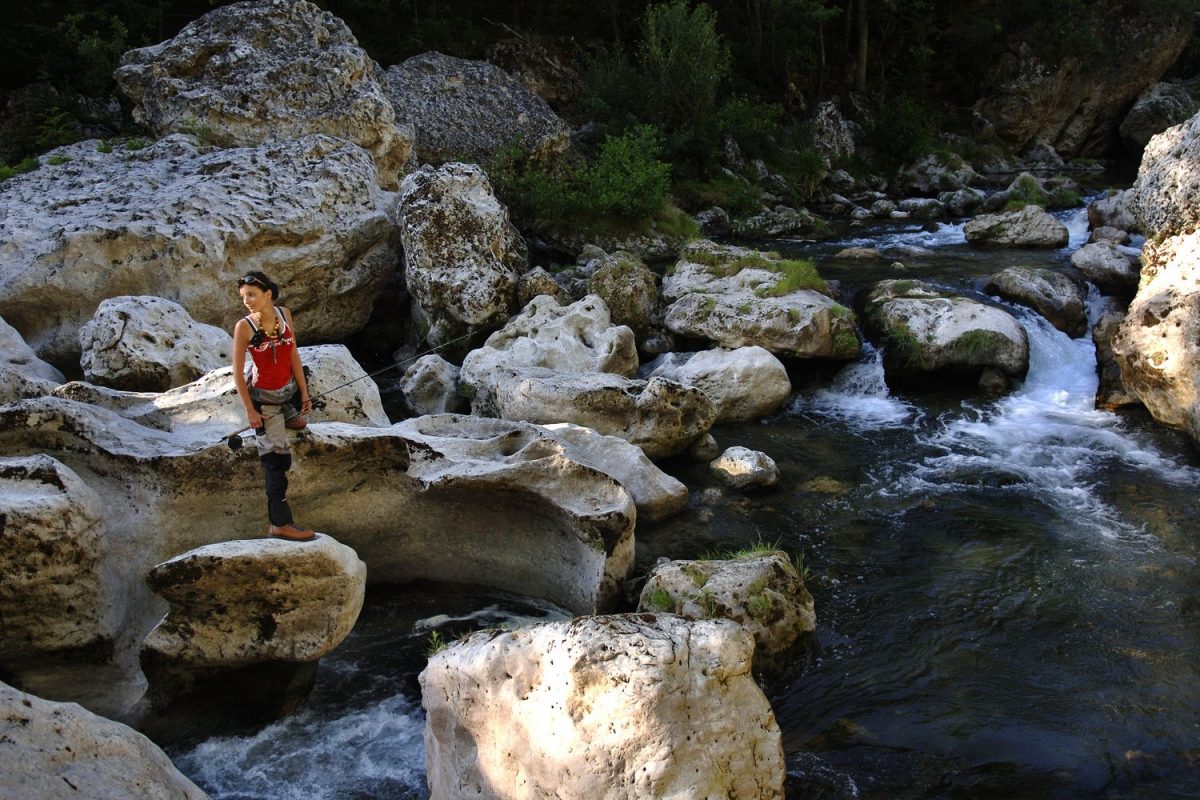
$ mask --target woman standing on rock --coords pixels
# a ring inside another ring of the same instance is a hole
[[[287,473],[292,460],[286,431],[303,429],[307,424],[302,414],[311,413],[312,407],[295,337],[290,311],[275,304],[280,288],[262,272],[255,271],[247,274],[237,281],[239,295],[249,313],[235,324],[232,362],[234,382],[244,406],[249,425],[255,429],[255,439],[265,476],[270,536],[302,542],[314,538],[314,531],[296,526],[286,496],[288,484]],[[252,367],[249,386],[245,372],[246,353],[251,355]]]

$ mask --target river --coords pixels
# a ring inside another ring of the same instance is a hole
[[[1030,334],[1031,368],[1024,385],[1001,399],[969,398],[934,391],[905,395],[888,392],[876,350],[834,375],[796,376],[797,390],[786,406],[765,420],[714,430],[722,447],[739,444],[767,452],[782,469],[781,485],[769,493],[741,496],[720,491],[704,465],[677,458],[662,464],[692,490],[688,509],[668,521],[639,528],[637,558],[642,573],[660,556],[690,558],[766,541],[803,557],[818,614],[818,632],[789,677],[766,686],[784,736],[791,798],[1188,798],[1200,797],[1200,528],[1194,520],[1200,483],[1200,454],[1183,436],[1152,424],[1144,414],[1093,410],[1096,377],[1091,337],[1072,340],[1030,312],[1008,305]],[[416,681],[432,629],[449,636],[472,627],[565,618],[563,610],[474,587],[422,586],[374,588],[354,633],[319,669],[316,689],[303,710],[260,730],[229,730],[200,742],[178,742],[167,749],[181,769],[218,800],[424,798],[422,718]],[[828,242],[777,242],[771,249],[815,259],[822,273],[851,293],[882,277],[916,277],[981,297],[982,278],[1010,264],[1061,266],[1088,235],[1082,210],[1060,213],[1072,232],[1070,246],[1054,252],[977,251],[964,245],[961,223],[882,225]],[[929,252],[900,259],[907,266],[834,260],[831,254],[850,245],[920,246]]]

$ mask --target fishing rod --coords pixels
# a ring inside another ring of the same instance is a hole
[[[426,355],[432,354],[443,348],[474,336],[474,331],[448,341],[368,374],[357,377],[329,389],[309,399],[313,409],[318,408],[317,401],[326,396],[340,389],[367,378],[371,378],[407,364]],[[248,425],[221,437],[230,450],[236,451],[241,449],[243,442],[242,434],[255,428]],[[299,410],[293,410],[283,412],[284,421],[299,416]]]

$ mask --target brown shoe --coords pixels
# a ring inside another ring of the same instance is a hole
[[[271,537],[292,541],[309,541],[317,537],[313,530],[298,527],[293,524],[286,524],[288,525],[278,526],[273,525],[269,526],[268,532]]]
[[[308,423],[305,417],[297,415],[286,419],[285,422],[285,428],[292,430],[302,430],[306,428]]]

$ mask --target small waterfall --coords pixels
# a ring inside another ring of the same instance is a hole
[[[921,224],[907,224],[901,227],[883,231],[874,229],[859,236],[850,237],[831,242],[838,247],[870,247],[883,251],[895,247],[919,247],[931,249],[952,245],[962,245],[965,241],[964,227],[965,221],[957,222],[937,222],[931,227]]]
[[[902,479],[903,492],[929,494],[987,485],[1005,491],[1034,492],[1065,516],[1108,534],[1133,532],[1118,513],[1106,506],[1093,489],[1097,473],[1109,465],[1148,471],[1157,479],[1200,486],[1200,470],[1177,464],[1126,430],[1118,416],[1093,408],[1097,382],[1094,347],[1089,336],[1072,340],[1033,312],[1021,312],[1021,320],[1029,336],[1031,363],[1025,383],[1019,390],[994,403],[979,407],[965,406],[966,414],[944,415],[936,431],[919,437],[919,442],[936,453],[921,460],[907,479]]]
[[[1086,206],[1084,207],[1056,213],[1055,216],[1068,228],[1069,240],[1065,250],[1072,252],[1083,246],[1087,241],[1090,235],[1090,229],[1088,221]]]
[[[891,396],[885,381],[881,352],[869,343],[863,343],[864,357],[840,370],[830,385],[811,394],[797,395],[789,407],[791,413],[807,413],[830,418],[859,430],[868,430],[900,427],[910,422],[918,413],[915,408]]]
[[[331,710],[319,694],[310,699],[307,708],[272,724],[251,736],[210,738],[185,754],[172,757],[178,768],[215,798],[231,800],[338,800],[345,797],[414,798],[426,796],[423,736],[423,713],[415,702],[405,697],[398,686],[378,700],[362,697],[349,708],[338,704]],[[376,688],[380,676],[362,675],[351,663],[338,663],[339,679],[358,681],[364,687]]]

